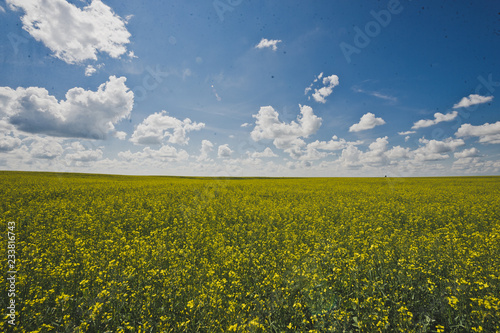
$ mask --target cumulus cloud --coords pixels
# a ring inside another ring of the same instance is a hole
[[[362,166],[362,162],[360,160],[362,153],[357,147],[351,145],[342,150],[341,157],[340,155],[339,161],[341,165],[349,169],[354,169],[359,168]]]
[[[169,116],[166,111],[161,111],[148,116],[142,123],[138,125],[132,135],[130,141],[136,144],[144,145],[161,144],[165,138],[167,138],[167,142],[177,144],[186,145],[189,140],[187,133],[191,131],[196,131],[204,128],[205,124],[193,122],[188,118],[182,120]]]
[[[312,90],[312,88],[316,82],[322,78],[324,73],[322,71],[313,81],[305,90],[304,94],[307,95],[308,92]]]
[[[218,148],[218,157],[221,158],[226,158],[230,157],[233,152],[231,149],[230,149],[228,144],[223,144],[225,145],[220,145]]]
[[[333,88],[339,85],[339,79],[337,75],[331,75],[323,78],[323,72],[316,77],[311,85],[305,89],[305,96],[313,89],[314,84],[318,81],[322,79],[322,83],[324,86],[318,89],[316,87],[312,96],[315,101],[321,103],[326,103],[326,97],[332,94]]]
[[[277,49],[277,43],[281,42],[281,40],[269,40],[265,38],[262,38],[260,42],[254,47],[260,49],[266,48],[270,48],[274,51],[278,50]]]
[[[461,152],[454,153],[454,157],[458,159],[465,158],[478,157],[479,155],[479,151],[477,148],[473,147],[474,148],[466,149]]]
[[[271,157],[275,157],[279,156],[277,155],[268,147],[267,147],[261,152],[253,152],[251,155],[252,158],[256,158]]]
[[[472,174],[485,174],[498,173],[500,170],[500,161],[483,161],[478,157],[463,157],[457,159],[453,164],[452,169],[458,171],[465,173]]]
[[[458,147],[465,145],[464,141],[461,139],[455,139],[449,138],[443,141],[429,140],[422,138],[418,141],[425,145],[413,151],[414,160],[419,161],[433,161],[445,159],[450,156],[446,153],[454,151]]]
[[[486,103],[491,101],[493,100],[493,96],[483,96],[476,94],[471,94],[467,97],[463,97],[460,101],[460,102],[454,105],[453,108],[458,108],[469,107],[473,105]]]
[[[66,154],[65,158],[72,162],[83,162],[83,163],[96,161],[102,158],[103,154],[102,149],[87,149],[79,142],[75,142],[71,145],[71,149],[75,152]]]
[[[85,70],[85,76],[91,76],[97,72],[97,70],[103,67],[103,64],[98,64],[100,65],[95,66],[88,64]]]
[[[144,160],[149,159],[156,160],[164,162],[174,162],[183,161],[188,159],[189,155],[186,151],[182,149],[178,150],[174,147],[167,145],[165,145],[157,150],[151,149],[150,147],[146,147],[141,151],[134,153],[129,150],[122,152],[118,153],[118,156],[123,159],[130,162],[142,163]]]
[[[41,159],[53,159],[61,155],[64,151],[63,147],[55,140],[51,138],[47,138],[37,137],[35,141],[30,145],[31,156]]]
[[[300,137],[307,137],[317,131],[321,125],[322,118],[315,116],[311,107],[299,105],[300,109],[300,114],[297,118],[297,122],[292,121],[288,124],[280,121],[278,112],[276,111],[270,106],[261,107],[258,114],[252,116],[256,119],[256,127],[251,131],[251,136],[254,141],[258,141],[264,139],[273,139],[276,147],[282,149],[290,147],[290,143]]]
[[[0,134],[0,152],[6,152],[11,151],[17,148],[21,145],[21,140],[18,138],[3,134]]]
[[[399,146],[388,149],[388,136],[378,138],[368,146],[368,150],[364,152],[352,144],[343,149],[340,157],[338,161],[342,166],[348,169],[358,169],[367,166],[376,167],[390,164],[391,160],[394,160],[404,158],[408,158],[409,149],[404,149]]]
[[[400,146],[396,146],[386,152],[385,154],[390,160],[403,159],[410,158],[410,148],[404,148]]]
[[[85,76],[92,76],[97,70],[94,66],[90,65],[88,65],[85,70]]]
[[[460,137],[479,137],[479,142],[489,144],[500,144],[500,121],[493,124],[486,123],[482,125],[476,126],[469,124],[464,124],[459,128],[455,134],[455,136]]]
[[[454,140],[450,138],[443,141],[421,139],[419,143],[424,144],[415,150],[405,147],[397,146],[389,148],[388,136],[377,139],[369,145],[368,150],[362,151],[353,145],[350,145],[343,149],[340,157],[337,163],[348,169],[358,169],[368,167],[379,167],[383,166],[400,167],[403,165],[408,165],[430,161],[442,160],[450,157],[446,153],[454,151],[457,148],[464,145],[463,140]]]
[[[127,133],[122,131],[115,131],[112,135],[120,140],[125,140],[127,135]]]
[[[241,127],[248,127],[252,125],[253,124],[248,123],[244,123],[239,126]]]
[[[107,82],[100,85],[96,91],[91,91],[80,88],[72,88],[65,95],[66,99],[59,101],[44,88],[34,87],[12,89],[8,87],[0,87],[0,117],[4,117],[18,130],[30,133],[38,133],[61,137],[72,137],[96,139],[105,139],[108,132],[114,132],[114,124],[129,115],[133,107],[134,95],[125,84],[126,78],[111,76]]]
[[[458,111],[452,111],[452,112],[445,114],[443,114],[438,112],[434,114],[434,119],[429,119],[427,120],[423,119],[416,122],[414,124],[411,129],[416,129],[428,127],[437,124],[441,122],[450,121],[454,120],[458,115]]]
[[[388,137],[386,136],[381,138],[377,138],[375,141],[370,144],[367,151],[363,153],[358,153],[359,162],[363,165],[368,165],[373,166],[384,165],[388,164],[389,160],[386,154],[388,149]],[[355,151],[351,150],[351,154]]]
[[[377,126],[385,124],[385,121],[381,118],[377,118],[374,114],[369,112],[364,115],[360,118],[360,122],[356,124],[354,124],[349,128],[349,132],[356,132],[371,129]]]
[[[126,46],[131,35],[125,27],[126,22],[122,18],[115,14],[111,8],[99,0],[94,0],[87,6],[81,9],[64,0],[53,0],[49,1],[37,0],[6,0],[13,10],[24,10],[24,15],[21,19],[25,30],[33,37],[54,52],[54,56],[70,64],[82,62],[86,60],[97,60],[97,52],[106,53],[114,59],[127,52]]]
[[[202,145],[200,151],[200,155],[198,158],[199,162],[200,161],[208,160],[208,155],[213,149],[213,143],[212,143],[208,140],[202,140]]]
[[[350,142],[348,142],[344,139],[340,139],[336,136],[333,136],[331,140],[327,141],[321,141],[317,140],[313,142],[308,144],[308,148],[312,148],[322,150],[332,151],[339,150],[343,149],[350,145],[357,145],[362,144],[362,141]]]
[[[275,147],[284,150],[295,158],[297,154],[301,155],[301,148],[307,144],[300,138],[305,138],[317,132],[321,124],[322,119],[314,115],[312,107],[299,105],[300,109],[300,114],[297,118],[297,122],[293,121],[286,123],[280,121],[278,113],[270,106],[261,107],[258,114],[252,116],[256,119],[256,125],[252,131],[251,136],[254,141],[258,141],[266,139],[272,139]]]

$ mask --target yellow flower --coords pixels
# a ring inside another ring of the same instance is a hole
[[[448,296],[448,301],[450,305],[453,309],[457,310],[457,303],[459,302],[457,298],[454,296],[450,296],[449,298]]]

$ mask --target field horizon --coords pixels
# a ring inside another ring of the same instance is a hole
[[[291,176],[284,176],[280,177],[276,176],[190,176],[168,175],[159,175],[161,174],[149,175],[121,174],[105,173],[68,172],[48,171],[35,171],[13,170],[0,170],[0,174],[5,173],[15,173],[20,174],[24,173],[31,174],[39,174],[68,176],[73,175],[91,176],[120,177],[132,177],[145,178],[149,177],[154,178],[169,178],[192,179],[204,179],[208,180],[229,179],[363,179],[380,178],[409,179],[433,179],[456,178],[500,178],[500,175],[455,175],[445,176],[441,175],[433,176],[389,176],[391,175],[383,176],[330,176],[326,177],[320,176],[299,176],[295,177]]]

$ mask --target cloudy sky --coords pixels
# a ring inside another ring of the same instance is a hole
[[[369,176],[500,175],[500,1],[412,1],[408,0],[354,1],[350,0],[300,1],[198,0],[192,1],[70,0],[0,0],[0,170],[27,170],[131,174],[242,176]]]

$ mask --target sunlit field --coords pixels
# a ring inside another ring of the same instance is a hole
[[[9,221],[15,221],[17,279],[16,284],[16,331],[59,332],[469,332],[500,332],[500,177],[442,178],[368,178],[258,179],[139,177],[70,174],[0,172],[0,218],[2,230],[2,267],[7,277],[7,234]],[[8,322],[8,285],[4,282],[1,289],[0,332],[14,329]]]

